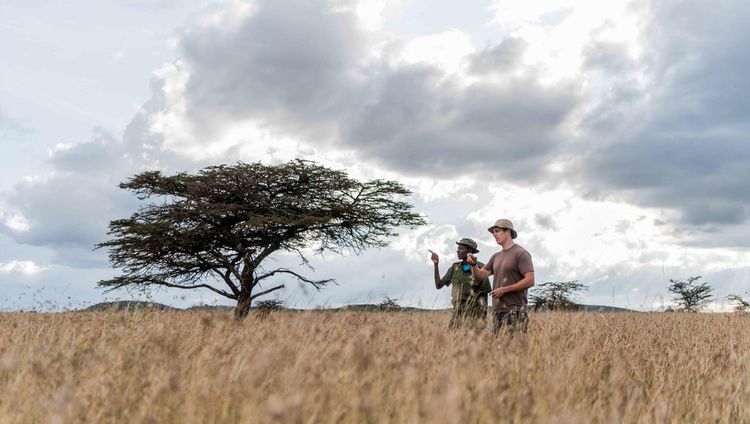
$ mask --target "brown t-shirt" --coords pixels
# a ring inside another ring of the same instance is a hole
[[[483,269],[489,271],[493,278],[493,289],[508,286],[514,284],[524,278],[524,273],[530,272],[534,272],[531,256],[527,250],[516,243],[508,249],[493,254]],[[510,310],[514,307],[523,306],[527,305],[527,289],[510,293],[505,293],[502,297],[498,298],[493,297],[493,312],[505,312]]]

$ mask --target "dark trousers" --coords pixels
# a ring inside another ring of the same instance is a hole
[[[529,318],[525,307],[519,307],[508,311],[498,312],[493,312],[493,333],[497,334],[502,331],[510,333],[522,332],[526,333],[528,329],[528,324]]]

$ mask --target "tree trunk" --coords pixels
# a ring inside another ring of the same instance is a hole
[[[248,293],[241,293],[238,299],[237,304],[234,310],[234,316],[236,320],[241,320],[245,318],[249,313],[252,301],[252,296]]]
[[[246,262],[246,263],[241,272],[240,289],[240,295],[239,293],[237,304],[234,311],[235,320],[243,320],[249,313],[253,298],[252,294],[252,290],[254,286],[253,273],[253,268]]]
[[[253,295],[252,292],[258,282],[254,280],[250,280],[250,282],[243,282],[241,285],[240,292],[234,312],[235,320],[243,320],[248,315],[253,300],[258,297],[265,295],[277,290],[284,288],[284,284],[281,284],[272,288],[258,292]],[[243,277],[245,274],[243,270]]]

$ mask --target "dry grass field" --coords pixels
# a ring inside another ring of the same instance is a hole
[[[266,320],[252,315],[244,322],[235,322],[229,314],[213,312],[104,312],[52,314],[0,313],[0,423],[31,422],[151,422],[155,423],[230,422],[543,422],[566,423],[595,422],[750,422],[750,314],[675,314],[551,313],[533,315],[528,335],[513,338],[466,330],[447,332],[448,313],[308,312],[274,312]]]

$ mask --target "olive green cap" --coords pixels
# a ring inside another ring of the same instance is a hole
[[[499,219],[490,227],[488,229],[489,232],[492,233],[494,228],[496,228],[507,229],[511,231],[512,240],[513,239],[517,238],[517,232],[514,230],[513,225],[511,221],[507,219]]]
[[[469,238],[462,238],[462,239],[456,242],[456,244],[464,245],[468,247],[471,251],[471,253],[478,253],[479,251],[477,248],[477,243],[473,240]]]

